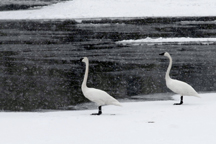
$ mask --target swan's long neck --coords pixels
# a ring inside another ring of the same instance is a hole
[[[89,61],[86,61],[86,67],[85,72],[84,79],[82,83],[82,90],[86,88],[87,88],[87,84],[86,86],[88,76],[89,66]]]
[[[171,76],[169,76],[172,65],[172,59],[170,55],[168,56],[170,63],[169,61],[169,66],[168,66],[165,78],[166,80],[171,78],[169,77]]]

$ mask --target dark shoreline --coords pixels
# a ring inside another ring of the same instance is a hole
[[[88,18],[84,18],[58,19],[16,19],[0,19],[0,23],[1,21],[3,22],[18,21],[23,22],[45,21],[68,21],[74,21],[75,24],[83,23],[88,24],[107,24],[105,23],[114,24],[118,23],[121,24],[121,23],[128,24],[134,24],[136,25],[160,23],[163,24],[178,22],[189,22],[186,24],[200,24],[198,23],[205,24],[215,24],[216,22],[216,16],[176,16],[178,17],[175,16],[171,17],[110,17]]]
[[[12,1],[8,2],[1,2],[4,4],[0,4],[0,12],[3,11],[11,11],[22,10],[35,9],[39,8],[43,6],[46,6],[58,3],[59,2],[68,1],[66,0],[53,0],[47,1],[49,0],[45,0],[33,1],[29,0],[27,1],[22,1],[18,2],[20,1],[16,2],[18,1],[10,2]]]
[[[0,6],[0,11],[12,11],[21,10],[36,9],[36,7],[39,8],[37,7],[47,6],[51,4],[36,4],[30,5],[16,4],[8,4],[6,5]]]

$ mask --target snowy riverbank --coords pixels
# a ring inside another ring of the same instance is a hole
[[[123,107],[107,106],[103,108],[104,115],[98,116],[91,116],[90,114],[98,110],[66,111],[42,112],[33,113],[25,112],[0,112],[0,124],[2,129],[0,133],[1,137],[1,142],[5,144],[21,144],[25,143],[38,144],[58,144],[60,143],[69,144],[73,143],[78,144],[90,144],[88,143],[101,144],[120,143],[129,144],[133,143],[140,144],[144,143],[159,144],[173,144],[173,143],[177,144],[190,143],[195,144],[212,143],[216,142],[215,134],[216,130],[216,115],[214,111],[216,108],[216,93],[210,93],[206,94],[200,94],[202,98],[190,97],[185,97],[185,101],[184,105],[178,106],[174,106],[173,103],[179,101],[179,96],[175,94],[173,101],[136,102],[126,103],[122,103]]]
[[[178,1],[170,0],[110,0],[107,4],[107,0],[72,0],[70,1],[62,2],[49,6],[45,6],[40,9],[30,10],[10,11],[0,12],[0,19],[71,19],[94,18],[98,18],[113,17],[117,18],[122,17],[168,17],[203,16],[216,16],[216,11],[215,7],[216,5],[216,1],[212,0],[189,0],[191,1],[185,0]]]

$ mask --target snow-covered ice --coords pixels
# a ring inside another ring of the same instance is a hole
[[[179,95],[173,95],[174,100],[168,101],[140,102],[128,102],[122,103],[123,107],[109,106],[103,107],[103,115],[99,116],[93,116],[89,114],[97,111],[97,109],[91,110],[69,111],[36,112],[0,112],[0,125],[1,129],[0,133],[1,137],[1,143],[6,144],[72,144],[70,143],[79,144],[105,144],[118,143],[129,144],[133,143],[140,144],[146,143],[153,144],[205,144],[212,144],[216,142],[215,134],[216,132],[216,115],[215,111],[216,107],[216,93],[210,93],[206,94],[200,94],[201,98],[191,97],[184,97],[184,104],[180,106],[173,105],[173,103],[179,101]]]
[[[72,19],[93,18],[116,17],[163,17],[172,16],[170,17],[177,16],[216,16],[216,0],[108,0],[110,1],[104,0],[72,0],[68,1],[59,3],[44,7],[40,9],[30,10],[6,11],[0,12],[0,19]]]

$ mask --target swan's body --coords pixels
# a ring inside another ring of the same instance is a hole
[[[177,103],[177,105],[183,104],[183,96],[191,96],[200,97],[196,91],[188,84],[184,82],[174,79],[170,78],[170,76],[169,76],[172,65],[172,59],[169,53],[167,52],[161,54],[159,55],[163,55],[169,58],[170,61],[169,64],[166,74],[165,78],[167,87],[175,93],[179,94],[181,95],[181,99],[180,103]]]
[[[183,96],[183,95],[188,96],[195,96],[199,97],[198,93],[188,84],[184,82],[177,80],[173,79],[169,78],[171,79],[167,79],[166,82],[167,87],[174,92]]]
[[[98,113],[95,114],[98,115],[102,114],[102,112],[101,107],[105,105],[112,105],[121,106],[121,105],[116,99],[111,96],[106,92],[102,90],[93,88],[86,87],[88,86],[86,85],[87,81],[89,68],[89,62],[87,57],[83,57],[85,58],[81,59],[83,63],[84,62],[86,64],[86,68],[83,82],[81,88],[84,96],[91,101],[96,103],[99,109]]]
[[[99,89],[91,88],[89,88],[85,87],[87,88],[82,88],[83,93],[85,97],[91,101],[96,103],[98,106],[109,105],[115,105],[120,106],[120,104],[117,100],[112,97],[107,93],[106,92]]]

